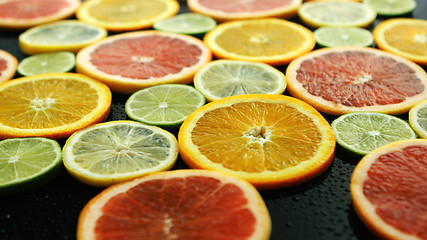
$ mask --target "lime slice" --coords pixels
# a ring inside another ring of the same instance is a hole
[[[146,125],[135,121],[123,121],[113,121],[96,124],[76,132],[68,138],[63,148],[63,159],[64,165],[70,174],[82,182],[93,186],[104,187],[150,173],[166,170],[171,168],[174,164],[178,155],[177,141],[174,135],[158,127]]]
[[[36,189],[43,185],[55,177],[59,172],[62,166],[61,149],[60,145],[54,140],[43,138],[33,137],[35,138],[13,138],[0,141],[0,195],[13,195]]]
[[[416,8],[417,4],[415,0],[363,0],[363,3],[371,7],[376,10],[378,15],[391,16],[397,16],[407,14],[411,12]]]
[[[386,114],[374,112],[351,112],[343,115],[334,120],[331,125],[336,135],[337,142],[341,147],[359,155],[365,155],[375,149],[386,144],[400,140],[417,138],[417,136],[409,124],[409,123],[397,117]]]
[[[205,104],[205,97],[198,91],[194,88],[190,86],[182,84],[163,84],[150,87],[137,91],[130,96],[125,105],[125,110],[129,118],[151,125],[154,125],[167,128],[174,128],[180,125],[187,117],[191,113]]]
[[[418,135],[419,137],[427,139],[427,100],[424,100],[417,104],[413,107],[411,109],[409,112],[409,122],[411,126],[415,131]]]
[[[18,65],[17,71],[24,76],[30,76],[38,74],[49,73],[62,73],[70,71],[74,68],[75,64],[75,55],[70,52],[63,51],[61,52],[54,52],[37,54],[26,58],[21,61]]]
[[[183,13],[173,17],[163,20],[156,22],[153,26],[154,29],[169,32],[193,35],[203,34],[211,30],[216,27],[217,23],[213,18],[201,14],[193,13]]]
[[[347,46],[354,46],[365,47],[372,46],[374,42],[373,34],[368,30],[363,28],[351,27],[322,27],[315,30],[314,34],[316,41],[320,46],[324,47]]]
[[[286,88],[286,80],[284,74],[268,64],[244,61],[226,60],[216,60],[207,64],[198,71],[194,78],[194,87],[204,94],[208,101],[214,101],[229,96],[247,94],[280,94],[284,92]]]

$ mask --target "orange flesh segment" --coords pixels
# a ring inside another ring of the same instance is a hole
[[[293,0],[274,0],[252,1],[242,1],[218,0],[214,1],[210,0],[199,0],[199,4],[207,8],[215,10],[229,13],[254,12],[266,11],[292,4]]]
[[[8,1],[0,4],[0,18],[11,18],[28,19],[37,18],[41,17],[48,16],[55,14],[61,10],[66,8],[70,5],[68,1],[54,0],[35,0],[31,1],[25,0],[20,0],[16,1]]]
[[[427,47],[426,26],[414,23],[410,25],[401,24],[403,25],[397,25],[384,32],[384,37],[388,44],[404,52],[409,53],[413,55],[424,57],[427,55]]]

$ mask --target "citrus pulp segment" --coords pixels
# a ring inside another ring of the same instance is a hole
[[[105,83],[114,91],[129,94],[146,87],[168,83],[178,83],[187,84],[192,82],[194,74],[204,65],[212,59],[211,51],[207,48],[201,40],[191,36],[152,30],[131,32],[114,35],[82,49],[77,55],[76,64],[76,71],[88,75]]]
[[[320,111],[332,115],[341,115],[345,113],[357,111],[373,111],[396,115],[408,112],[410,108],[420,101],[427,98],[427,75],[424,69],[411,61],[393,54],[372,48],[354,47],[333,47],[313,51],[291,62],[286,71],[286,75],[288,83],[287,89],[291,95],[307,102]]]
[[[394,142],[407,139],[415,139],[417,136],[408,123],[400,118],[391,115],[375,112],[353,112],[342,115],[334,120],[331,125],[336,137],[338,144],[348,150],[359,155],[365,155],[374,150],[384,145]]]
[[[164,31],[185,34],[191,35],[195,35],[204,34],[217,26],[217,22],[212,18],[208,16],[200,14],[194,13],[184,13],[162,20],[155,22],[153,26],[154,29]]]
[[[380,23],[374,28],[373,33],[376,44],[379,48],[397,55],[405,57],[423,66],[427,66],[427,20],[421,19],[395,18],[386,20]]]
[[[311,51],[315,45],[315,41],[313,33],[303,26],[283,19],[268,18],[266,19],[257,19],[233,21],[220,24],[205,35],[204,40],[206,44],[217,58],[246,61],[261,62],[273,65],[281,65],[289,63],[293,59]]]
[[[7,29],[26,29],[38,25],[56,21],[73,16],[75,12],[81,5],[81,0],[6,0],[0,2],[0,28]]]
[[[56,52],[42,53],[30,56],[23,59],[18,65],[17,71],[23,76],[30,76],[38,74],[51,73],[62,73],[71,71],[75,65],[75,55],[71,52],[62,51],[60,52]]]
[[[216,60],[207,64],[197,72],[193,80],[195,88],[201,91],[208,101],[218,100],[225,97],[246,94],[282,94],[286,88],[286,81],[285,76],[282,72],[267,64],[261,63],[243,61],[229,60]]]
[[[313,108],[304,102],[294,98],[282,95],[258,94],[247,94],[228,97],[208,103],[191,114],[182,124],[178,134],[178,142],[181,157],[189,167],[220,171],[246,179],[260,189],[271,189],[296,185],[309,180],[319,175],[328,168],[333,159],[335,147],[335,136],[328,122]]]
[[[89,1],[85,1],[77,11],[76,14],[77,19],[103,27],[110,31],[129,31],[149,28],[152,27],[155,22],[168,18],[177,14],[180,8],[179,3],[175,0],[93,0]]]
[[[229,0],[218,0],[214,1],[208,0],[188,0],[187,2],[188,6],[191,11],[209,16],[220,22],[238,20],[273,17],[280,18],[285,18],[289,19],[297,15],[297,9],[302,5],[302,0],[253,0],[249,1]]]
[[[409,110],[409,122],[412,127],[415,131],[419,137],[427,139],[427,100],[425,100],[418,103],[415,106]]]
[[[417,4],[415,0],[363,0],[363,3],[366,4],[374,9],[378,14],[379,15],[390,16],[394,16],[407,14],[411,12],[416,8]]]
[[[42,74],[10,80],[0,85],[0,139],[18,137],[43,137],[57,139],[68,137],[74,132],[95,123],[103,121],[107,116],[109,112],[112,98],[110,90],[107,86],[84,75],[73,73],[50,73],[48,74]]]
[[[365,47],[372,46],[374,42],[373,34],[368,30],[363,28],[353,27],[320,27],[314,31],[314,35],[317,43],[319,46],[326,47],[348,46],[352,46]]]
[[[427,223],[425,220],[425,214],[427,207],[425,199],[427,192],[426,178],[427,168],[427,140],[423,139],[412,139],[410,140],[404,140],[388,144],[375,150],[364,157],[357,165],[352,175],[350,187],[353,204],[356,212],[361,219],[368,228],[382,239],[413,239],[418,240],[425,239],[427,232]]]
[[[202,93],[201,93],[192,86],[180,84],[162,84],[142,89],[136,92],[131,95],[126,102],[125,106],[125,110],[128,117],[134,120],[142,122],[146,124],[159,126],[166,128],[176,128],[182,123],[189,114],[205,104],[205,98]]]
[[[63,158],[64,166],[71,175],[80,181],[89,185],[100,187],[104,187],[108,186],[150,173],[167,170],[173,167],[178,155],[177,141],[174,135],[160,128],[143,124],[133,121],[119,120],[121,121],[112,121],[96,124],[76,132],[68,138],[63,148]]]
[[[107,35],[107,30],[103,28],[87,23],[76,20],[62,20],[60,21],[56,21],[52,23],[43,24],[29,29],[19,35],[19,44],[22,51],[26,54],[30,55],[47,52],[68,51],[75,53],[85,46],[89,45],[106,37]]]
[[[16,72],[18,61],[13,55],[6,51],[0,49],[0,83],[1,83],[10,79],[13,78]]]
[[[357,2],[329,1],[318,2],[305,2],[298,10],[298,15],[304,24],[312,28],[325,27],[333,27],[331,26],[340,27],[367,27],[373,23],[377,16],[376,11],[367,5]]]
[[[77,226],[77,240],[91,240],[103,238],[107,236],[114,236],[134,239],[138,237],[145,239],[151,238],[158,239],[174,238],[179,239],[231,239],[242,240],[250,239],[265,240],[269,239],[271,232],[271,218],[263,199],[254,187],[241,179],[211,171],[199,170],[175,170],[151,174],[109,187],[89,201],[80,213]]]
[[[0,141],[0,196],[5,195],[13,195],[23,193],[32,190],[41,186],[54,178],[61,168],[62,167],[61,146],[54,140],[43,138],[13,138]]]

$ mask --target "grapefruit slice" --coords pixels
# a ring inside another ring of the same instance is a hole
[[[427,223],[426,219],[427,205],[426,197],[427,193],[427,140],[423,139],[414,139],[395,142],[381,147],[365,156],[357,165],[352,175],[350,189],[355,210],[367,227],[370,229],[382,239],[427,239]]]
[[[10,53],[0,49],[0,83],[1,83],[10,79],[15,75],[18,63],[18,60],[12,55]]]
[[[410,108],[420,101],[427,98],[427,74],[423,68],[411,61],[393,54],[378,49],[359,47],[336,47],[317,50],[296,59],[290,63],[286,71],[288,85],[287,89],[291,95],[307,102],[322,112],[333,115],[341,115],[345,113],[357,111],[374,111],[396,115],[408,112]]]
[[[77,230],[77,240],[112,239],[141,239],[231,239],[237,240],[250,239],[265,240],[269,239],[271,231],[271,218],[263,200],[255,188],[246,181],[216,172],[200,170],[176,170],[152,174],[126,182],[111,186],[89,201],[80,213]]]
[[[81,0],[5,0],[0,2],[0,28],[9,29],[26,29],[34,26],[67,18],[72,16],[81,4]]]
[[[124,93],[132,93],[143,88],[155,85],[167,83],[178,83],[187,84],[192,82],[194,74],[204,65],[212,59],[211,51],[207,48],[201,40],[191,36],[152,30],[153,31],[141,31],[118,34],[107,38],[101,41],[84,48],[77,54],[76,65],[76,71],[88,75],[105,83],[109,86],[112,91]]]

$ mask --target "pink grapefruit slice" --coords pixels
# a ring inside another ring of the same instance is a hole
[[[196,72],[203,66],[212,59],[212,53],[204,44],[201,40],[191,36],[152,30],[131,32],[114,35],[84,48],[77,54],[76,63],[76,68],[77,72],[83,73],[101,81],[108,85],[112,91],[128,94],[143,88],[155,85],[170,83],[179,83],[186,84],[191,83]]]
[[[411,61],[387,52],[371,48],[357,47],[334,47],[314,51],[292,61],[287,68],[286,73],[288,84],[288,90],[291,95],[307,102],[323,113],[334,115],[341,115],[349,112],[360,111],[373,111],[396,115],[408,112],[410,108],[420,101],[427,98],[427,74],[423,68]]]
[[[10,79],[15,75],[18,63],[18,60],[12,55],[10,53],[0,49],[0,83],[1,83]]]

